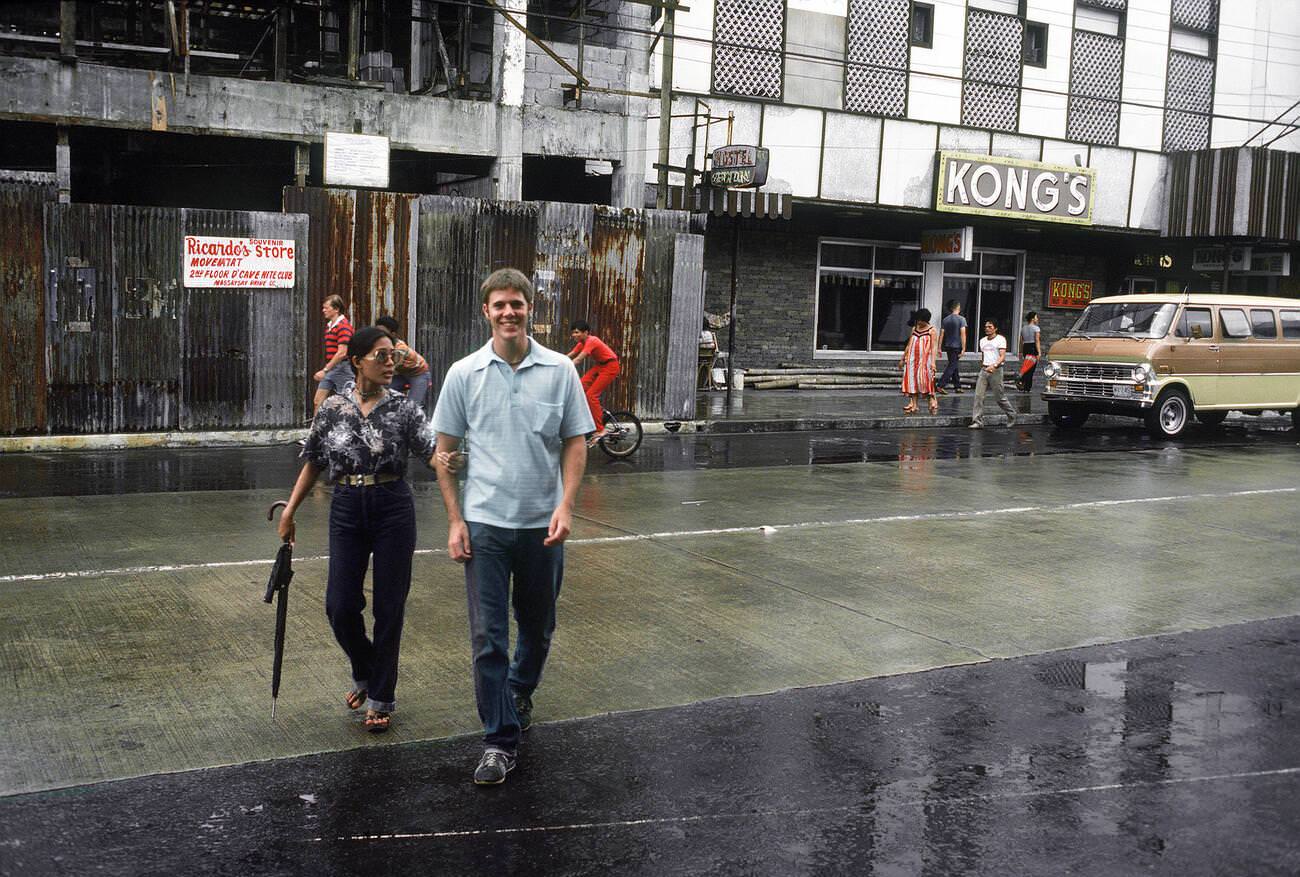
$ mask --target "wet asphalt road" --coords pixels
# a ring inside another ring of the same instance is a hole
[[[477,735],[377,745],[0,797],[0,875],[127,874],[611,874],[1238,875],[1300,873],[1300,616],[1228,624],[1208,618],[1199,630],[848,682],[555,722],[542,695],[518,768],[503,789],[477,789],[467,779],[480,747]],[[588,473],[615,476],[686,470],[824,466],[954,461],[973,468],[987,458],[1053,457],[1062,480],[1133,463],[1195,457],[1210,471],[1278,466],[1278,486],[1296,484],[1289,462],[1298,440],[1295,431],[1237,427],[1193,430],[1178,442],[1154,442],[1135,427],[1105,425],[1063,434],[1050,427],[655,437],[629,462],[610,462],[593,452]],[[0,456],[0,495],[8,498],[285,489],[296,474],[295,447],[201,451],[156,451]],[[1141,606],[1144,579],[1133,573],[1133,601],[1095,607],[1118,628]],[[753,582],[698,604],[698,613],[736,612]],[[0,637],[0,652],[42,646],[39,628]],[[1277,533],[1260,532],[1238,543],[1280,556]],[[798,636],[844,637],[844,628],[828,626]],[[1132,516],[1135,536],[1156,525]],[[1044,588],[1030,576],[1007,587]],[[1010,530],[993,543],[1014,551]],[[1064,475],[1072,458],[1093,463]],[[1068,534],[1085,551],[1086,530]],[[1142,573],[1177,579],[1176,569]],[[148,700],[146,686],[123,696]]]
[[[1290,618],[892,677],[548,724],[543,700],[507,786],[479,790],[466,781],[479,745],[471,738],[362,749],[123,781],[0,800],[0,872],[7,874],[484,874],[503,875],[1070,874],[1283,875],[1300,869],[1300,619]]]
[[[872,430],[719,435],[699,433],[647,437],[634,457],[613,461],[597,450],[589,453],[588,475],[606,475],[689,470],[927,460],[957,460],[973,458],[1196,448],[1233,448],[1248,454],[1252,449],[1296,446],[1300,439],[1293,428],[1232,425],[1216,428],[1194,425],[1183,438],[1173,441],[1154,440],[1132,422],[1120,421],[1066,433],[1045,425],[1011,428],[995,426],[979,431],[964,429]],[[106,495],[179,491],[290,489],[298,472],[297,445],[275,447],[0,454],[0,498],[43,496]],[[432,473],[412,460],[409,477],[413,483],[432,481]]]

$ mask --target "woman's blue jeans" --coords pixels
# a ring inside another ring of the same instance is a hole
[[[405,605],[411,582],[412,559],[416,538],[415,513],[412,492],[405,479],[372,486],[335,485],[330,509],[329,530],[329,568],[325,610],[335,636],[350,662],[355,687],[368,691],[367,709],[393,712]],[[373,639],[367,636],[363,611],[366,605],[363,583],[373,555]]]

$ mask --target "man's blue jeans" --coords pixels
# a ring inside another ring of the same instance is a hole
[[[515,752],[520,738],[520,725],[514,703],[514,693],[530,696],[538,686],[556,624],[556,604],[563,576],[563,545],[544,546],[547,528],[509,529],[469,521],[471,556],[465,567],[475,691],[479,716],[484,728],[484,746]],[[512,605],[517,627],[517,639],[513,662],[509,656],[509,610]]]
[[[951,381],[955,390],[961,391],[961,383],[959,366],[962,350],[958,348],[944,348],[948,361],[947,367],[935,385],[941,388]]]

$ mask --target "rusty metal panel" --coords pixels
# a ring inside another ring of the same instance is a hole
[[[45,209],[46,323],[48,373],[47,408],[47,428],[54,433],[100,433],[113,431],[116,425],[113,382],[113,292],[112,285],[111,208],[102,205],[48,204]]]
[[[55,188],[49,185],[0,185],[0,254],[0,373],[5,376],[4,390],[0,395],[0,435],[43,431],[46,425],[45,320],[45,284],[43,274],[45,229],[44,206],[55,199]]]
[[[689,230],[689,214],[678,211],[645,211],[645,254],[641,316],[641,360],[637,384],[637,409],[647,417],[664,418],[677,416],[669,413],[667,400],[670,386],[670,346],[672,341],[675,271],[675,248],[677,236]],[[698,328],[689,335],[692,343],[698,339]],[[692,375],[692,406],[693,402],[693,379]]]
[[[481,201],[479,205],[479,225],[477,241],[477,257],[482,279],[497,268],[514,267],[529,277],[533,275],[536,252],[536,238],[540,207],[537,203]]]
[[[295,284],[293,288],[253,290],[250,302],[250,364],[252,392],[247,424],[251,427],[296,425],[304,421],[311,412],[306,397],[315,391],[315,384],[309,381],[308,368],[312,362],[307,332],[308,314],[319,313],[318,304],[310,299],[309,217],[302,215],[255,213],[250,216],[253,237],[295,241]]]
[[[478,260],[477,237],[482,202],[476,199],[438,196],[424,196],[419,199],[415,317],[414,325],[405,327],[408,339],[430,364],[433,391],[428,401],[431,407],[451,364],[485,343],[489,333],[480,313],[478,289],[483,277],[483,267]]]
[[[181,424],[184,429],[231,428],[245,424],[251,392],[249,352],[250,344],[249,320],[250,294],[248,290],[186,288],[183,297],[183,331],[181,344],[184,361],[182,395],[184,402]]]
[[[414,238],[418,196],[406,194],[362,190],[356,193],[356,206],[354,241],[356,247],[353,296],[349,316],[356,327],[373,324],[380,315],[393,315],[403,322],[408,314],[413,281]]]
[[[591,317],[589,287],[592,264],[591,247],[595,210],[592,205],[545,202],[540,205],[536,239],[536,251],[532,277],[535,289],[532,322],[532,334],[545,346],[566,352],[570,347],[569,326],[574,320],[585,319],[591,322],[597,334],[603,338],[606,330]]]
[[[698,360],[698,338],[703,324],[704,302],[703,263],[704,237],[679,232],[674,238],[672,253],[671,315],[669,323],[663,416],[667,419],[690,419],[694,416]],[[653,261],[658,262],[662,250],[655,248]]]
[[[324,349],[324,321],[320,305],[328,295],[337,294],[344,298],[346,311],[352,320],[352,303],[355,292],[355,225],[357,194],[354,190],[288,187],[283,192],[283,210],[287,213],[306,214],[309,218],[308,249],[309,305],[307,309],[307,354],[304,378],[306,382],[305,401],[309,404],[316,386],[310,377],[325,364]]]
[[[614,409],[632,409],[653,417],[657,406],[653,400],[653,392],[638,392],[639,385],[648,379],[653,385],[655,378],[641,370],[643,330],[654,333],[657,327],[642,325],[646,316],[642,311],[643,273],[645,250],[645,212],[597,206],[595,210],[592,235],[592,266],[588,290],[587,318],[598,335],[610,345],[620,358],[621,374],[605,393],[603,401],[606,407]]]
[[[112,207],[109,227],[112,247],[113,343],[114,431],[155,431],[173,429],[178,425],[180,362],[178,319],[182,237],[179,210],[144,207]]]

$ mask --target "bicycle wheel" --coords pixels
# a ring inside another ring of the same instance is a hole
[[[643,436],[642,424],[635,415],[627,411],[604,411],[604,421],[607,433],[599,439],[598,443],[601,449],[612,458],[625,458],[635,452],[640,446]]]

